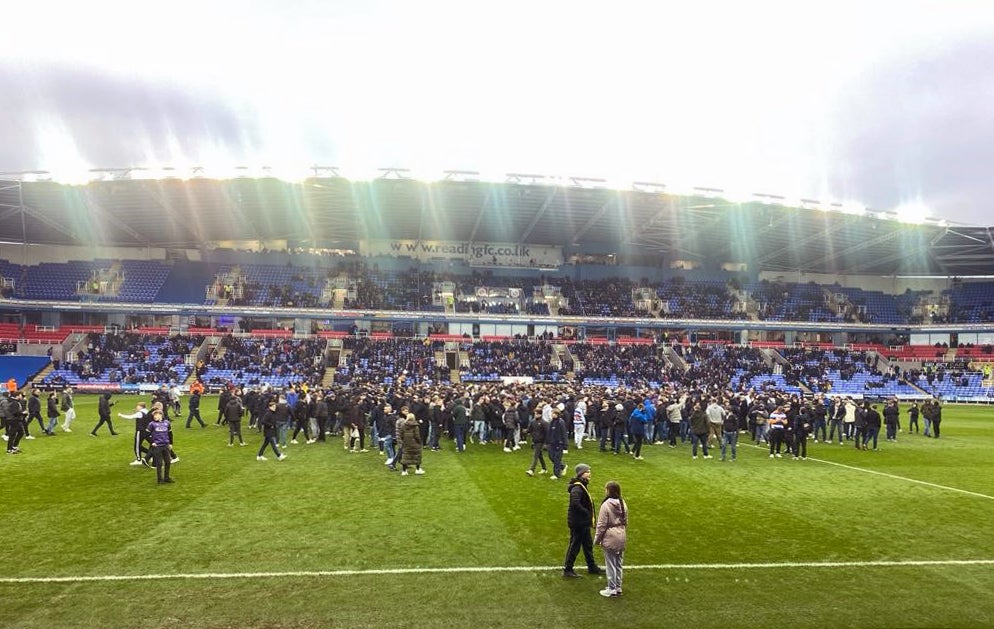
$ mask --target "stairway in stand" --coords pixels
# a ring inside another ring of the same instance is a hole
[[[50,360],[44,367],[31,378],[27,381],[33,385],[42,383],[42,380],[54,370],[54,363]]]
[[[334,380],[337,369],[334,367],[329,366],[326,370],[323,377],[321,383],[321,388],[326,389],[334,384]]]

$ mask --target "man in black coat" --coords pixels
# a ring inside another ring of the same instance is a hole
[[[591,474],[591,469],[589,465],[582,463],[575,466],[575,477],[569,482],[568,491],[570,497],[567,514],[567,522],[570,532],[570,538],[563,568],[563,576],[571,578],[579,577],[573,566],[581,548],[586,559],[589,574],[594,575],[602,574],[603,570],[597,566],[593,551],[592,527],[594,526],[594,509],[592,499],[587,488]]]
[[[9,398],[5,406],[5,418],[7,435],[7,445],[6,450],[8,454],[20,454],[19,443],[25,431],[26,418],[26,412],[22,403],[23,394],[15,391],[9,394]]]
[[[201,396],[199,391],[193,391],[188,401],[188,411],[189,411],[186,423],[186,428],[190,428],[193,419],[196,419],[202,428],[206,426],[200,415],[200,406]]]

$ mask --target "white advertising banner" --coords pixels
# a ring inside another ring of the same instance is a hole
[[[360,254],[364,256],[405,256],[421,260],[427,260],[443,258],[464,260],[475,266],[558,268],[563,262],[562,247],[547,245],[535,245],[514,243],[411,240],[383,240],[369,240],[360,242]]]

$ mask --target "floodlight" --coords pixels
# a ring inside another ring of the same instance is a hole
[[[924,204],[919,201],[915,201],[900,205],[893,211],[895,215],[895,219],[905,223],[916,224],[922,224],[929,215],[929,210]]]
[[[50,181],[72,186],[79,185],[84,185],[93,180],[92,173],[87,169],[62,169],[51,173],[47,179],[39,179],[39,181]]]

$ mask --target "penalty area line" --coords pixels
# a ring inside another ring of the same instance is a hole
[[[485,573],[504,572],[552,572],[562,570],[561,566],[495,566],[489,567],[367,569],[312,571],[148,574],[124,575],[88,575],[45,577],[0,577],[0,584],[41,584],[178,580],[262,579],[283,578],[402,575]],[[668,571],[691,570],[733,570],[819,568],[870,568],[978,566],[994,565],[994,559],[973,559],[969,560],[908,560],[796,562],[743,563],[687,564],[653,564],[625,566],[625,570],[651,570]]]
[[[826,464],[864,473],[877,475],[892,479],[926,486],[938,489],[960,493],[990,500],[994,500],[994,496],[972,491],[916,479],[897,475],[861,467],[850,465],[815,457],[808,457],[808,460]],[[767,449],[763,446],[753,444],[753,447],[765,450]]]

